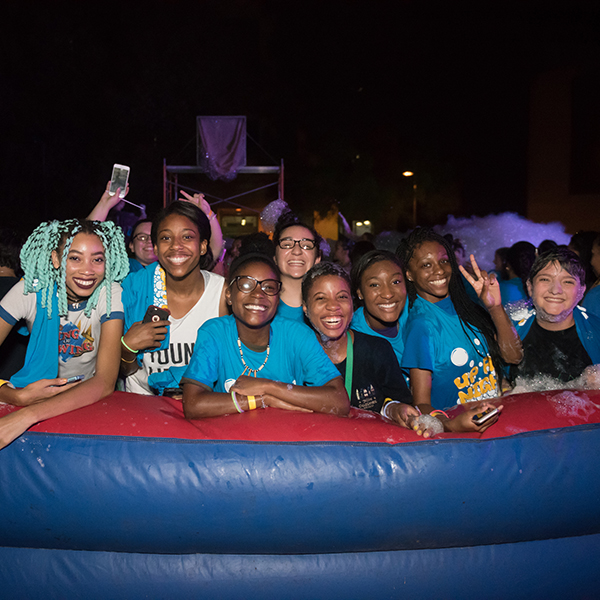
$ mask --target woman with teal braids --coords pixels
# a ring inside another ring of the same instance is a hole
[[[0,380],[0,402],[24,407],[0,419],[0,450],[36,423],[90,404],[113,392],[119,370],[120,342],[123,331],[123,312],[120,283],[128,273],[128,261],[122,232],[114,223],[72,219],[60,222],[56,221],[43,223],[34,230],[21,250],[21,263],[25,276],[5,295],[0,304],[0,345],[17,321],[24,320],[31,334],[24,367],[8,381]]]

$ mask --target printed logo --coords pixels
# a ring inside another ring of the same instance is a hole
[[[65,326],[61,325],[59,329],[59,356],[62,361],[66,363],[71,358],[80,356],[87,352],[94,351],[94,340],[91,331],[91,326],[86,330],[81,332],[78,326],[71,323],[66,323]]]

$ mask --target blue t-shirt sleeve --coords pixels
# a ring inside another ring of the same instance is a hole
[[[295,332],[293,337],[296,341],[294,352],[294,359],[299,362],[302,374],[302,380],[296,383],[312,386],[320,386],[324,385],[336,377],[340,377],[340,373],[331,361],[319,343],[314,332],[304,325],[299,325],[297,335]]]
[[[430,329],[430,325],[426,319],[416,319],[409,323],[406,334],[405,345],[402,361],[402,369],[407,370],[413,368],[434,371],[434,364],[433,333]]]
[[[188,366],[182,378],[192,380],[203,384],[211,389],[215,388],[218,378],[218,371],[220,351],[218,341],[213,328],[208,320],[198,331],[193,353]]]

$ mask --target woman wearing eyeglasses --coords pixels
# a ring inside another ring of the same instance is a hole
[[[301,223],[292,212],[282,214],[275,227],[273,238],[275,246],[275,261],[281,273],[282,290],[277,314],[286,318],[305,323],[302,305],[302,280],[305,274],[311,269],[313,265],[319,263],[321,259],[320,243],[322,238],[311,228]]]
[[[140,220],[134,225],[131,238],[128,245],[130,252],[134,255],[129,260],[131,273],[138,271],[156,261],[157,258],[154,252],[154,248],[151,237],[152,220],[147,218]]]
[[[151,232],[153,246],[158,262],[128,276],[123,284],[123,301],[125,313],[125,334],[122,339],[121,374],[126,377],[125,386],[127,391],[140,394],[162,393],[165,388],[178,388],[180,378],[191,357],[198,328],[208,319],[227,314],[224,291],[224,277],[205,270],[213,261],[209,245],[211,233],[209,219],[197,206],[189,202],[175,201],[153,220]],[[142,323],[149,306],[156,306],[170,311],[170,318]]]
[[[231,308],[232,315],[208,321],[199,329],[191,361],[181,381],[183,388],[183,407],[186,418],[192,419],[244,412],[271,407],[289,410],[347,415],[349,408],[349,402],[341,376],[325,353],[312,332],[305,326],[277,315],[281,282],[278,268],[268,256],[251,253],[237,258],[232,265],[229,285],[226,290],[226,299]]]

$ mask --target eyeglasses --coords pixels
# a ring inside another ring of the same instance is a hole
[[[316,244],[315,240],[311,239],[305,238],[299,240],[295,240],[291,238],[285,238],[279,240],[278,245],[281,249],[288,250],[293,249],[297,243],[301,249],[306,250],[313,250]]]
[[[133,237],[133,240],[138,241],[142,243],[147,243],[145,242],[151,241],[151,236],[147,234],[138,234]]]
[[[235,282],[239,291],[246,293],[250,293],[254,291],[258,285],[265,294],[271,296],[275,296],[280,292],[282,285],[281,281],[272,279],[268,279],[260,281],[250,276],[238,276],[230,281],[230,286]]]

